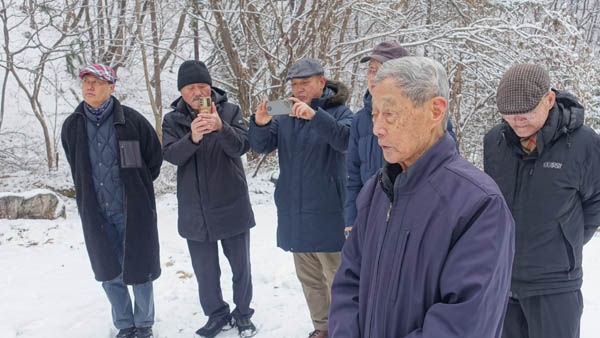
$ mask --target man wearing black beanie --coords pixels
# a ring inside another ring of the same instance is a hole
[[[166,160],[177,166],[178,228],[179,234],[187,240],[193,267],[198,282],[200,303],[209,322],[195,332],[197,336],[211,338],[222,331],[237,326],[240,337],[253,337],[257,331],[251,320],[254,311],[250,306],[252,295],[251,272],[249,250],[250,230],[255,224],[241,158],[249,149],[247,130],[239,106],[227,102],[227,93],[212,86],[212,79],[206,66],[202,61],[188,60],[179,67],[177,87],[182,95],[172,103],[173,111],[165,115],[163,125],[163,155]],[[230,264],[233,275],[233,298],[236,308],[231,312],[228,304],[223,299],[220,284],[220,269],[217,245],[219,241]],[[206,104],[210,97],[210,109]]]

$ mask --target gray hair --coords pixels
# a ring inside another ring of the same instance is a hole
[[[449,84],[447,75],[443,66],[438,62],[430,58],[418,56],[407,56],[400,58],[384,62],[377,72],[374,81],[374,85],[388,78],[392,78],[401,90],[402,95],[411,100],[416,107],[420,107],[430,99],[439,96],[449,101]],[[447,110],[442,124],[445,132],[447,126],[449,115]]]

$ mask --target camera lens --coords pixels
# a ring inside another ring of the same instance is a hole
[[[271,111],[272,109],[272,107],[271,106],[267,106],[267,111]]]

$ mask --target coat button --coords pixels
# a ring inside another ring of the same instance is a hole
[[[103,186],[103,182],[100,182],[100,186]]]

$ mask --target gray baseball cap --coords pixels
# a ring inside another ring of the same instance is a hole
[[[312,58],[304,58],[295,62],[291,67],[290,71],[286,77],[286,81],[296,78],[306,78],[310,77],[314,75],[323,75],[324,71],[319,61]]]
[[[371,54],[362,58],[360,61],[362,63],[367,62],[373,59],[381,63],[383,63],[390,60],[395,59],[409,55],[408,51],[404,48],[394,42],[383,42],[377,45],[376,45]]]

